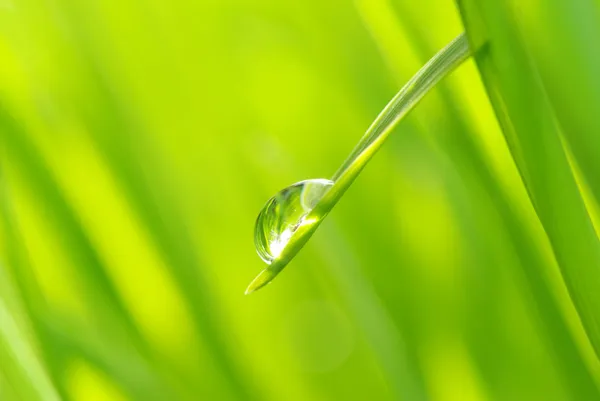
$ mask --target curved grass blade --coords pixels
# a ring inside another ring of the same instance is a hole
[[[308,215],[304,218],[304,222],[310,222],[310,224],[301,224],[293,234],[277,258],[252,281],[246,290],[246,294],[256,291],[272,281],[294,257],[316,230],[322,221],[332,209],[369,161],[379,149],[396,126],[436,84],[469,57],[471,53],[470,47],[466,36],[461,34],[440,51],[427,63],[405,85],[386,106],[371,125],[349,156],[332,178],[334,184],[324,195]]]

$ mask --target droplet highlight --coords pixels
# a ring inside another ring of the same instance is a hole
[[[325,179],[312,179],[296,183],[284,189],[270,199],[260,212],[255,225],[255,245],[258,254],[266,263],[270,264],[279,257],[294,234],[302,226],[313,222],[306,219],[309,214],[323,196],[333,185],[333,181]]]

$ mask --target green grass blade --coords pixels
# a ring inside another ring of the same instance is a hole
[[[529,309],[532,315],[539,317],[545,348],[553,355],[557,370],[574,397],[594,399],[600,396],[598,389],[561,311],[548,279],[547,262],[542,256],[529,222],[516,212],[516,206],[503,185],[494,173],[488,156],[483,153],[477,144],[476,137],[481,134],[471,127],[460,104],[464,99],[449,90],[445,83],[441,83],[434,91],[442,101],[439,107],[434,109],[428,102],[415,112],[424,119],[434,115],[434,123],[428,124],[428,137],[433,138],[450,158],[466,185],[452,190],[459,193],[468,188],[468,195],[474,204],[469,206],[457,207],[461,223],[465,226],[463,236],[468,239],[477,262],[472,268],[491,270],[482,276],[494,275],[493,269],[510,270],[504,273],[512,275],[517,283],[524,282],[523,291],[527,297],[530,292],[537,303]],[[509,253],[514,252],[518,262],[500,266],[492,253],[499,234],[508,240]],[[502,234],[491,232],[483,225],[490,213],[484,207],[490,207],[501,216],[499,230]],[[477,330],[483,320],[481,316],[490,313],[476,303],[470,316],[477,322],[470,327]],[[495,368],[503,356],[499,353],[494,360],[483,360],[485,367]],[[472,341],[474,355],[492,352]],[[417,39],[419,26],[415,25],[411,32],[412,42],[419,44],[425,41]],[[417,45],[417,50],[423,60],[431,49]],[[385,52],[394,52],[388,47],[384,47],[384,53],[388,59],[394,58]],[[487,206],[485,199],[489,199],[492,203]],[[498,379],[490,376],[490,382]],[[376,33],[377,27],[370,27]],[[477,46],[483,45],[483,38]]]
[[[506,1],[506,8],[513,16],[514,30],[519,31],[522,46],[527,52],[544,88],[545,93],[559,123],[562,132],[595,198],[596,202],[600,202],[600,122],[597,111],[600,100],[600,41],[600,9],[597,2],[589,0],[572,0],[568,1],[548,0],[541,7],[514,1]]]
[[[600,350],[600,286],[600,249],[598,241],[572,173],[561,142],[561,133],[555,122],[555,117],[535,69],[531,65],[528,55],[514,26],[513,17],[505,5],[490,0],[480,4],[464,0],[460,5],[469,35],[475,44],[489,38],[489,46],[475,57],[492,103],[538,216],[548,236],[563,276],[590,340],[597,354]]]
[[[84,280],[88,292],[97,295],[96,302],[101,300],[104,307],[98,309],[97,317],[103,317],[102,311],[117,315],[120,321],[141,349],[145,348],[145,343],[120,299],[119,295],[107,275],[94,248],[89,241],[79,222],[43,163],[42,158],[30,142],[26,133],[10,115],[4,110],[0,109],[0,127],[2,127],[2,145],[11,153],[11,163],[19,163],[20,171],[35,188],[38,194],[42,194],[46,205],[50,205],[64,233],[68,234],[67,238],[72,241],[73,257],[77,259],[82,270],[80,277]]]
[[[0,375],[7,375],[13,389],[23,399],[34,401],[57,401],[61,399],[56,391],[36,353],[28,341],[29,336],[25,334],[12,314],[2,296],[0,294],[0,359],[2,363],[0,369]]]

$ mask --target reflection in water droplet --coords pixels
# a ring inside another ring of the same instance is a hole
[[[296,183],[282,190],[268,201],[261,211],[257,219],[255,229],[255,246],[260,257],[269,264],[279,257],[293,235],[300,226],[314,223],[313,219],[306,220],[307,216],[334,183],[328,179],[312,179]]]

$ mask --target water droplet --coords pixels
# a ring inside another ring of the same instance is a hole
[[[255,229],[255,246],[260,257],[268,264],[280,256],[286,245],[299,227],[311,223],[305,220],[307,216],[326,192],[333,184],[331,180],[321,179],[312,179],[296,183],[282,190],[268,201],[261,211],[257,219]]]
[[[316,218],[307,219],[310,213],[324,195],[334,185],[333,181],[325,179],[312,179],[296,183],[282,190],[269,200],[260,212],[256,222],[255,231],[255,244],[258,255],[270,266],[262,271],[250,285],[246,292],[250,293],[270,282],[285,265],[288,260],[283,261],[279,266],[274,267],[274,262],[278,261],[284,250],[292,238],[301,228],[305,229],[317,222]],[[307,229],[302,232],[307,233]]]

